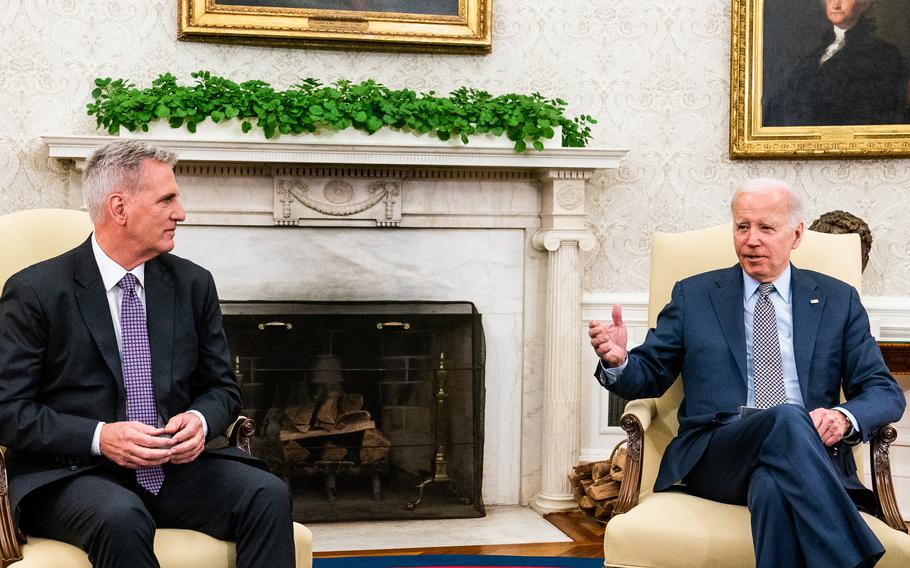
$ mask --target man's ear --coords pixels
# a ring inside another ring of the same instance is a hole
[[[112,192],[108,197],[106,201],[106,206],[108,217],[116,224],[122,226],[126,224],[126,207],[125,198],[122,193],[116,192]]]
[[[799,245],[801,241],[804,231],[804,223],[800,222],[795,231],[795,239],[792,246],[792,250],[795,250]]]

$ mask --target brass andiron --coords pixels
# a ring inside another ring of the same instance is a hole
[[[436,406],[434,436],[434,444],[437,450],[431,467],[432,475],[416,485],[418,496],[416,500],[407,504],[405,508],[409,511],[415,510],[422,500],[425,487],[435,483],[443,483],[448,485],[452,493],[461,504],[471,504],[471,499],[459,496],[457,484],[447,473],[448,413],[445,402],[448,395],[446,388],[447,371],[445,367],[444,353],[440,353],[438,368],[435,372],[436,382],[436,389],[435,394]]]

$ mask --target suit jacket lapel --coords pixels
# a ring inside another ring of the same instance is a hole
[[[826,296],[821,293],[815,280],[807,273],[793,266],[791,275],[793,330],[793,341],[794,355],[801,392],[805,402],[807,395],[807,383],[821,318],[826,301]]]
[[[90,238],[78,248],[80,258],[74,276],[75,284],[75,296],[86,325],[102,356],[121,390],[123,389],[122,365],[110,309],[101,276],[92,251]]]
[[[175,317],[175,285],[171,277],[156,258],[145,263],[145,292],[147,321],[151,351],[153,380],[160,413],[165,419],[169,418],[166,403],[169,399],[171,390],[171,373],[173,353]]]
[[[715,282],[716,286],[709,291],[716,316],[735,361],[741,376],[743,387],[747,382],[746,365],[745,332],[743,317],[743,306],[742,297],[743,293],[742,272],[738,264],[721,273]]]

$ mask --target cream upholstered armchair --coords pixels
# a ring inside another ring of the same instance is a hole
[[[674,568],[719,567],[742,568],[755,565],[748,508],[722,504],[695,497],[680,491],[652,493],[662,453],[678,429],[677,412],[683,394],[679,379],[661,398],[632,401],[627,406],[620,423],[629,436],[625,474],[614,516],[605,530],[605,566]],[[727,224],[680,234],[658,234],[653,235],[649,298],[649,327],[653,327],[659,312],[668,301],[675,282],[688,276],[714,269],[731,266],[737,262],[732,242],[732,226]],[[888,459],[889,444],[896,438],[895,428],[888,426],[880,431],[871,443],[872,485],[883,511],[882,519],[862,514],[887,551],[878,567],[910,567],[910,540],[896,504]],[[792,256],[794,265],[835,276],[861,289],[860,239],[855,234],[835,235],[806,231],[802,243]],[[858,445],[854,452],[862,452],[868,446]],[[855,456],[862,470],[862,455]]]
[[[82,243],[93,229],[86,213],[72,210],[36,209],[0,216],[0,245],[3,251],[0,257],[0,290],[11,275],[23,268],[37,262],[60,254]],[[14,525],[9,505],[5,461],[0,453],[0,567],[13,564],[14,568],[90,568],[91,564],[83,551],[76,547],[54,540],[33,537],[27,539],[19,533]],[[177,529],[159,529],[156,533],[154,548],[162,568],[233,568],[235,564],[234,543],[218,540],[200,532]],[[312,536],[308,528],[294,522],[294,532],[297,568],[310,568],[312,564]],[[249,452],[249,438],[255,428],[251,420],[240,416],[226,434],[230,442]]]

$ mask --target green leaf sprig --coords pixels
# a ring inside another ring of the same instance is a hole
[[[442,140],[459,139],[466,145],[474,134],[506,135],[518,153],[530,148],[543,150],[543,139],[553,139],[557,125],[562,127],[562,147],[584,147],[591,138],[591,125],[598,122],[588,114],[570,118],[565,115],[566,100],[549,99],[540,94],[506,94],[494,97],[486,91],[462,87],[445,96],[437,96],[435,92],[419,93],[409,89],[393,90],[371,79],[356,84],[342,79],[328,86],[310,77],[284,91],[278,91],[264,81],[254,80],[237,83],[206,71],[191,73],[196,83],[189,86],[179,85],[172,74],[166,73],[153,80],[150,88],[140,89],[124,79],[96,78],[91,102],[87,106],[89,116],[94,114],[98,127],[116,135],[121,128],[146,131],[150,122],[157,119],[166,120],[172,128],[184,128],[194,133],[198,124],[208,118],[217,123],[227,119],[239,119],[246,134],[256,125],[267,139],[282,135],[355,128],[371,134],[386,127],[423,133],[433,133]]]

